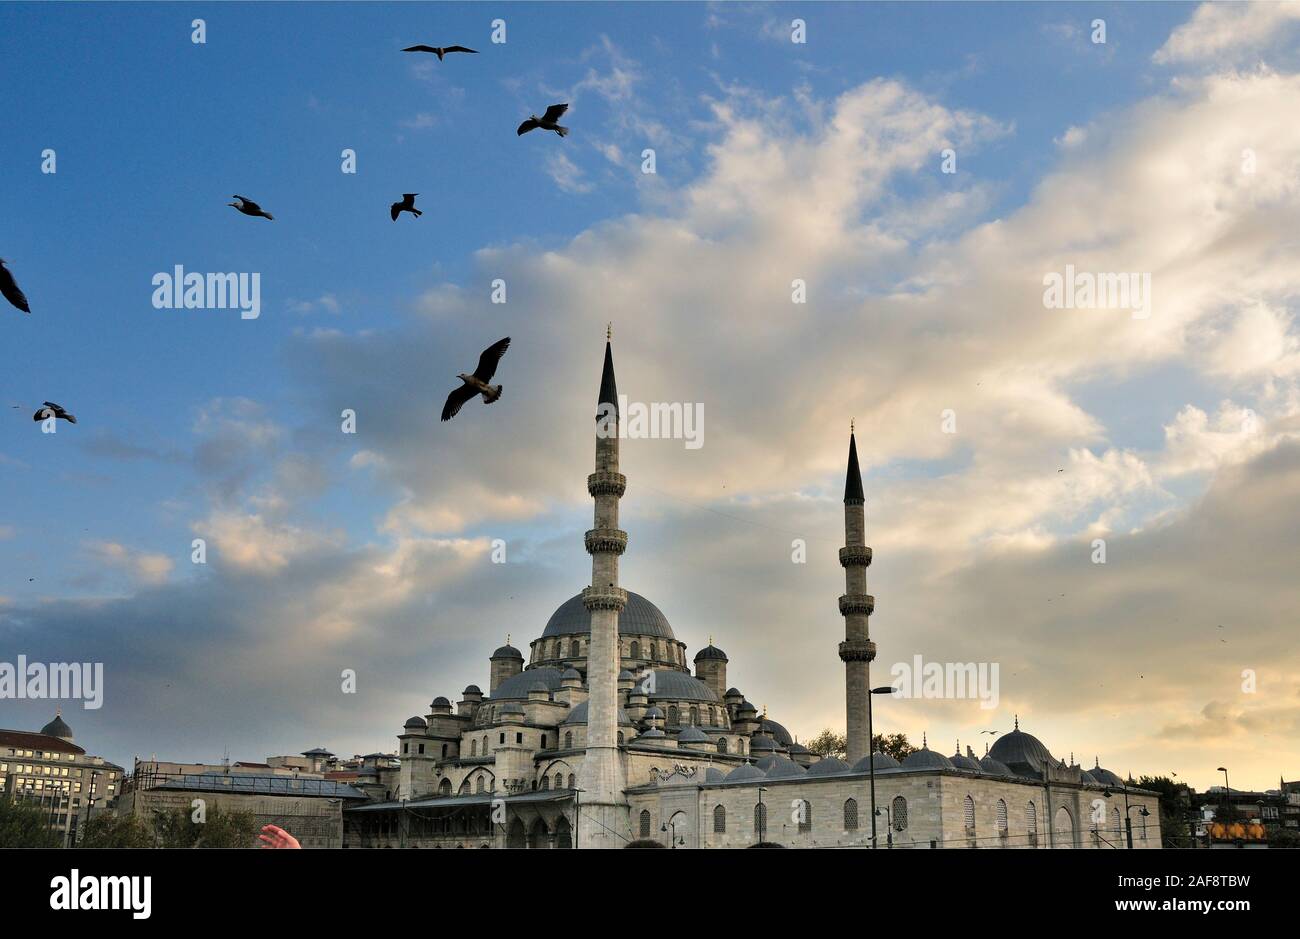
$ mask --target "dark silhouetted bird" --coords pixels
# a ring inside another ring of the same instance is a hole
[[[464,384],[451,392],[446,401],[441,417],[441,421],[447,421],[456,415],[464,404],[476,396],[481,394],[485,404],[493,403],[501,397],[503,385],[493,386],[488,384],[494,375],[498,364],[510,344],[510,337],[505,337],[482,352],[477,366],[473,374],[458,374]]]
[[[26,296],[18,286],[10,271],[6,268],[4,260],[0,258],[0,293],[14,306],[25,313],[31,313]]]
[[[517,130],[517,135],[522,135],[534,129],[552,130],[562,137],[568,134],[569,128],[560,125],[556,122],[567,110],[570,105],[566,104],[552,104],[541,118],[531,114],[529,119],[520,124]]]
[[[42,407],[36,411],[33,417],[33,421],[40,422],[46,420],[52,417],[56,419],[62,419],[73,424],[77,423],[75,416],[69,413],[61,406],[52,402],[45,401]]]
[[[263,217],[269,220],[273,220],[273,216],[269,213],[265,211],[255,202],[239,195],[234,195],[233,198],[240,201],[236,203],[229,203],[230,206],[234,207],[243,214],[256,217]]]
[[[477,50],[472,49],[458,45],[446,47],[435,47],[421,44],[402,49],[403,52],[419,52],[436,54],[441,62],[445,54],[454,52],[477,54]]]
[[[423,213],[414,207],[414,203],[417,193],[405,193],[401,202],[392,203],[390,207],[390,214],[393,221],[396,221],[401,212],[409,212],[419,218]]]

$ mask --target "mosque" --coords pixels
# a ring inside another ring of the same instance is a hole
[[[838,600],[846,635],[837,652],[845,668],[847,760],[817,757],[728,683],[728,655],[711,642],[692,657],[654,602],[619,585],[619,562],[629,538],[619,527],[619,503],[628,483],[619,468],[618,397],[611,346],[607,339],[598,400],[595,463],[586,485],[594,503],[594,525],[584,536],[592,562],[592,584],[560,605],[525,654],[508,643],[489,657],[488,690],[470,684],[457,703],[435,696],[426,715],[409,717],[398,736],[400,765],[392,798],[344,809],[344,847],[505,848],[737,847],[1020,848],[1158,848],[1161,843],[1157,794],[1139,789],[1097,764],[1092,770],[1054,757],[1038,739],[1018,728],[998,738],[982,759],[969,749],[947,756],[923,746],[900,762],[870,747],[869,674],[877,650],[868,633],[875,600],[865,590],[872,552],[865,542],[864,496],[854,435],[850,435],[845,494],[846,545],[839,553],[847,590]]]

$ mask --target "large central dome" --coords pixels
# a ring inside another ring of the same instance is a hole
[[[671,640],[676,639],[667,619],[654,604],[639,594],[627,590],[627,606],[619,615],[619,632],[631,635],[646,635]],[[581,592],[562,604],[550,617],[542,634],[542,638],[589,633],[591,614],[584,606]]]

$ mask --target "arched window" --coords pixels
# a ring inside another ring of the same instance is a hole
[[[635,659],[640,657],[640,652],[638,640],[632,640],[630,644],[630,657]]]
[[[1003,799],[998,799],[996,806],[996,824],[999,835],[1004,836],[1008,834],[1008,811],[1006,803]]]
[[[644,810],[640,813],[639,822],[639,837],[643,839],[649,839],[651,830],[651,816],[649,810]]]
[[[812,827],[812,806],[810,802],[806,800],[800,800],[798,815],[798,830],[802,833],[807,833],[811,831]]]
[[[476,793],[480,793],[484,792],[484,788],[485,778],[481,773],[476,779],[475,786]]]
[[[564,739],[564,745],[566,749],[572,748],[573,744],[573,737],[572,732],[566,732]]]
[[[477,756],[477,740],[472,740],[471,742],[470,755],[473,756]]]
[[[485,756],[488,755],[488,736],[484,735],[482,739],[481,748],[481,754]]]
[[[624,745],[625,741],[624,732],[620,731],[617,734],[617,744],[620,746]]]
[[[555,784],[555,788],[558,789],[563,788],[563,777],[561,773],[556,773],[554,778]]]
[[[1028,839],[1028,844],[1032,847],[1036,847],[1038,838],[1037,819],[1036,807],[1033,801],[1029,801],[1026,807],[1025,814]]]
[[[549,778],[544,775],[541,779],[540,789],[544,791],[549,790]],[[536,783],[534,783],[535,789],[536,787]]]
[[[449,778],[443,778],[439,785],[439,795],[444,796],[451,796],[452,785]]]
[[[892,800],[891,816],[892,826],[895,831],[901,832],[907,829],[908,825],[908,809],[906,799],[901,796],[897,796]]]
[[[964,798],[963,807],[963,813],[964,825],[968,835],[973,834],[975,827],[975,804],[973,799],[969,794]]]
[[[677,726],[679,721],[679,713],[678,708],[674,705],[670,705],[667,711],[667,724],[671,726]]]
[[[713,811],[713,829],[714,833],[725,833],[726,829],[726,812],[723,805],[717,804]]]
[[[580,653],[580,646],[579,641],[575,639],[570,643],[570,653],[571,657],[578,657]]]
[[[767,806],[762,803],[755,804],[754,815],[754,823],[755,835],[761,840],[766,839],[767,815]]]
[[[858,829],[858,805],[855,799],[850,798],[845,801],[843,809],[843,822],[845,831],[854,831]]]
[[[1112,822],[1112,827],[1116,837],[1120,837],[1122,832],[1122,825],[1121,816],[1118,808],[1117,807],[1112,810],[1111,820]]]
[[[657,661],[659,660],[659,652],[657,643],[653,643],[651,647],[651,656],[652,660]]]
[[[719,738],[716,745],[717,751],[724,754],[728,752],[728,746],[725,738]]]
[[[717,712],[715,708],[711,707],[708,709],[709,721],[709,726],[717,726]]]
[[[743,755],[746,751],[746,743],[744,738],[738,738],[737,743],[737,752]]]
[[[448,744],[443,743],[441,749],[441,756],[444,758],[448,755]]]
[[[699,725],[699,715],[698,708],[692,706],[689,710],[689,722],[692,727]]]
[[[568,778],[568,788],[572,789],[576,789],[576,782],[574,774],[570,774]]]

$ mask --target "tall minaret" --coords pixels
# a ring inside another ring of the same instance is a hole
[[[628,594],[618,586],[619,559],[626,547],[627,534],[619,528],[619,501],[626,489],[626,477],[619,472],[619,429],[618,396],[610,343],[611,334],[608,330],[597,412],[595,470],[588,478],[588,490],[594,501],[594,527],[585,536],[586,549],[592,557],[592,584],[582,592],[585,607],[590,611],[591,621],[587,660],[588,708],[587,742],[580,775],[581,796],[578,835],[580,847],[621,847],[629,831],[624,772],[617,740],[618,716],[617,678],[620,671],[618,622]]]
[[[874,597],[866,593],[866,569],[872,561],[872,551],[865,543],[864,495],[854,433],[851,425],[851,432],[846,483],[844,497],[846,546],[839,551],[840,561],[846,572],[846,593],[839,598],[839,608],[845,620],[845,641],[839,644],[839,655],[846,667],[846,704],[847,714],[846,737],[847,759],[850,766],[871,753],[871,746],[868,717],[870,682],[870,662],[875,658],[876,646],[869,638],[868,619],[874,608]]]

